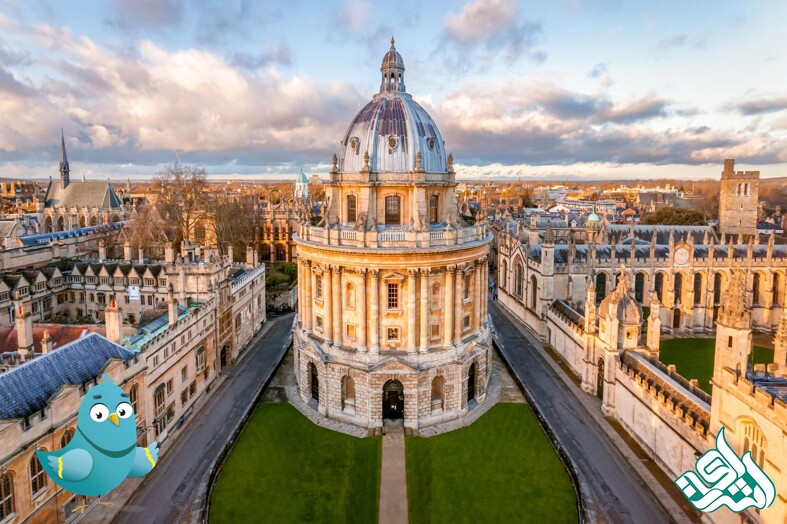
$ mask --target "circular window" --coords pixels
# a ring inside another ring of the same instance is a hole
[[[357,150],[359,142],[357,138],[354,137],[350,139],[350,146],[353,151]]]
[[[388,144],[390,149],[396,149],[397,145],[398,145],[398,141],[397,137],[393,136],[389,136],[388,140]]]
[[[435,143],[435,139],[430,137],[429,139],[428,137],[427,143],[429,150],[432,151],[434,150]]]

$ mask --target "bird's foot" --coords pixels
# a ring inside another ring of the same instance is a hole
[[[72,514],[76,513],[78,511],[82,514],[83,514],[88,505],[86,504],[76,505],[72,510]]]
[[[100,501],[96,502],[100,505],[112,508],[113,506],[114,508],[114,503],[110,502]]]

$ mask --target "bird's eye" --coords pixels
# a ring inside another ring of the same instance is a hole
[[[124,419],[130,417],[133,411],[132,407],[129,403],[123,402],[118,405],[116,409],[116,413],[120,419]]]
[[[97,422],[102,422],[106,420],[109,416],[109,412],[108,408],[104,405],[99,403],[92,406],[90,410],[90,415],[91,419]]]

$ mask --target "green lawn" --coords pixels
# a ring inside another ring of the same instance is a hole
[[[692,339],[673,339],[660,341],[660,360],[665,364],[675,364],[679,374],[687,379],[696,378],[699,382],[699,386],[710,395],[711,391],[710,380],[713,373],[715,346],[715,339],[709,338],[696,338]],[[774,350],[756,345],[753,350],[753,363],[773,363]]]
[[[576,523],[578,519],[575,491],[566,470],[527,404],[498,404],[469,427],[430,438],[411,437],[406,440],[407,475],[410,523],[515,523],[524,522],[555,523]]]
[[[261,523],[321,523],[354,522],[366,524],[376,522],[378,509],[381,445],[381,438],[359,439],[316,426],[288,403],[259,405],[220,472],[212,494],[210,517],[211,524],[250,522]]]

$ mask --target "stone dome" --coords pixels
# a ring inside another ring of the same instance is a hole
[[[441,133],[431,116],[404,90],[404,65],[401,56],[396,50],[392,39],[391,48],[383,58],[381,67],[382,79],[379,93],[375,94],[372,101],[360,110],[351,122],[341,143],[337,167],[340,172],[351,173],[361,172],[365,167],[365,153],[369,155],[368,170],[372,172],[411,172],[417,168],[417,154],[421,152],[421,170],[432,173],[447,173],[447,167],[445,146]]]

